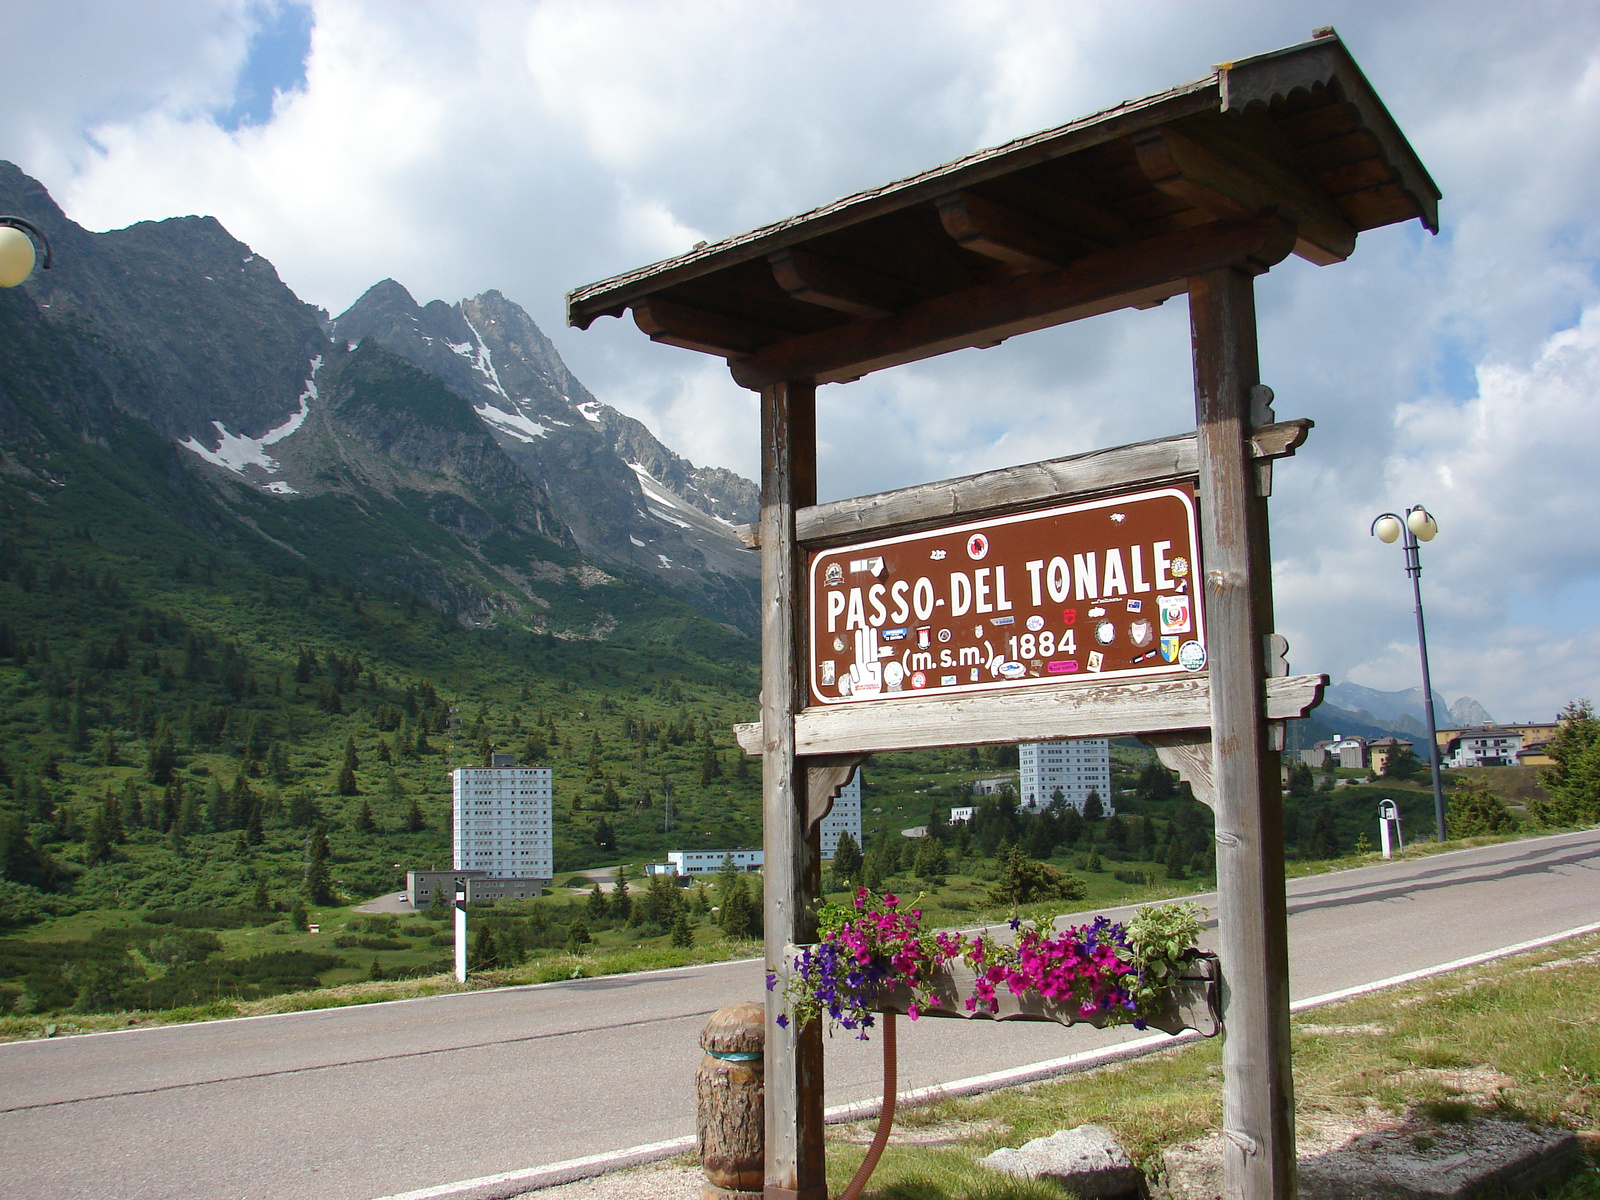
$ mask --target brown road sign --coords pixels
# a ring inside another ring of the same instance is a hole
[[[1206,662],[1193,488],[1173,486],[814,552],[809,563],[811,698],[817,704],[838,704],[923,694],[946,695],[1033,686],[1089,676],[1128,678],[1199,672]]]

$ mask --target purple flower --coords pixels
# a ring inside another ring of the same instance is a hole
[[[787,1016],[781,1013],[776,1016],[775,1020],[779,1027],[787,1029],[789,1025],[789,1020]]]

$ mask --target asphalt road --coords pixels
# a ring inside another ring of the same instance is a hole
[[[31,1200],[180,1198],[190,1200],[362,1200],[676,1137],[693,1131],[692,1085],[700,1026],[718,1006],[762,994],[761,964],[747,962],[297,1014],[0,1045],[0,1196]],[[1488,847],[1295,881],[1289,889],[1292,992],[1300,1000],[1600,921],[1600,830]],[[1074,1053],[1139,1035],[1047,1025],[927,1020],[900,1024],[900,1087],[928,1086]],[[876,1097],[879,1047],[840,1036],[828,1045],[828,1103]]]

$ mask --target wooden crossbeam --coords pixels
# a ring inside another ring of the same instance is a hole
[[[1264,149],[1258,141],[1248,144],[1222,136],[1208,126],[1192,124],[1181,130],[1170,126],[1148,131],[1133,138],[1140,168],[1155,187],[1221,219],[1236,219],[1278,209],[1285,211],[1295,223],[1298,233],[1294,252],[1321,266],[1346,259],[1355,247],[1356,231],[1303,167]]]
[[[959,244],[968,249],[1025,270],[1042,271],[1054,269],[1100,246],[1074,236],[1050,222],[995,202],[975,193],[963,191],[941,197],[935,202],[945,231]]]
[[[1014,467],[798,509],[795,515],[797,540],[809,548],[910,532],[1002,510],[1048,503],[1065,503],[1114,489],[1127,490],[1195,477],[1198,467],[1195,435],[1191,433]],[[1293,454],[1315,424],[1306,418],[1260,426],[1251,431],[1252,452],[1263,463]]]
[[[1293,224],[1275,214],[1239,222],[1214,222],[1082,256],[1058,271],[1019,275],[924,300],[881,320],[863,320],[786,339],[729,362],[735,381],[751,389],[794,378],[824,383],[855,379],[866,373],[971,346],[991,345],[1012,335],[1173,296],[1186,290],[1188,276],[1227,265],[1262,272],[1283,259],[1294,247],[1296,236]]]
[[[808,707],[795,715],[795,753],[802,756],[859,754],[967,745],[1133,735],[1208,728],[1212,720],[1209,677],[1196,676],[1178,679],[1085,681],[947,698],[925,697]],[[1265,679],[1266,717],[1271,720],[1300,719],[1320,702],[1329,677],[1318,674]],[[761,722],[734,725],[735,737],[747,754],[760,754],[763,744]]]
[[[873,319],[885,317],[925,296],[927,292],[860,267],[835,262],[798,247],[774,252],[768,259],[778,284],[793,298],[855,316]]]
[[[750,321],[710,312],[659,297],[652,297],[632,304],[635,324],[654,341],[724,357],[738,357],[750,354],[783,337],[785,333]]]

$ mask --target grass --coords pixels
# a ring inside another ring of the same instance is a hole
[[[342,1007],[449,994],[666,969],[759,957],[761,944],[747,941],[718,941],[691,948],[643,946],[596,950],[580,955],[550,952],[535,955],[518,967],[471,973],[463,985],[450,972],[401,980],[352,982],[308,991],[291,992],[249,1001],[220,1000],[210,1004],[149,1012],[136,1010],[116,1013],[11,1015],[0,1016],[0,1042]]]
[[[1600,1122],[1600,934],[1301,1014],[1293,1022],[1297,1133],[1303,1152],[1331,1148],[1358,1131],[1407,1120],[1422,1128],[1485,1116],[1594,1133]],[[904,1110],[865,1200],[1028,1200],[1062,1193],[996,1177],[975,1161],[995,1149],[1089,1122],[1111,1128],[1136,1162],[1149,1167],[1162,1148],[1207,1136],[1220,1130],[1221,1046],[1214,1040],[1059,1080],[967,1098],[945,1098]],[[829,1130],[829,1184],[841,1189],[863,1158],[866,1124]],[[1600,1199],[1600,1168],[1593,1164],[1554,1194],[1562,1200]]]

